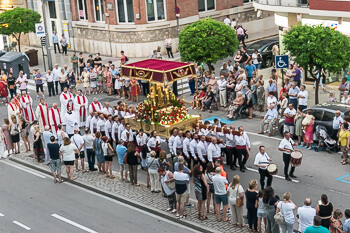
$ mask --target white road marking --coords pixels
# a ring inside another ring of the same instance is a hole
[[[0,212],[0,217],[4,217],[5,215],[1,213]]]
[[[3,161],[1,161],[1,162],[16,168],[18,169],[26,172],[41,178],[45,179],[46,177],[42,175],[37,173],[30,170],[27,169],[29,168],[20,167],[22,166],[15,165],[11,163]]]
[[[279,178],[284,180],[286,179],[282,176],[278,175],[273,175],[273,177]],[[255,169],[249,168],[247,168],[247,170],[252,171],[258,173],[259,173],[259,171]],[[297,180],[292,179],[292,182],[298,183],[301,181]]]
[[[284,138],[271,137],[267,136],[267,135],[255,133],[246,131],[248,134],[255,135],[256,136],[263,137],[276,140],[280,141]]]
[[[51,216],[67,223],[80,229],[90,233],[97,233],[97,232],[91,229],[81,225],[73,221],[59,215],[54,213],[55,214],[51,214]]]
[[[31,228],[17,221],[13,221],[14,225],[15,223],[16,225],[21,227],[28,231],[32,229]]]
[[[119,201],[108,197],[90,190],[83,188],[67,182],[64,182],[65,185],[68,185],[75,188],[99,197],[117,204],[122,206],[128,208],[146,215],[164,222],[174,225],[187,231],[189,231],[199,233],[199,231],[193,229],[189,229],[189,228],[184,226],[180,224],[164,218],[155,214],[151,213],[150,213],[146,211]],[[215,232],[219,232],[217,231],[212,231]]]

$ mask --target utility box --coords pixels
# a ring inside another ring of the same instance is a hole
[[[29,60],[28,56],[24,53],[11,51],[6,53],[0,57],[0,70],[4,70],[6,74],[13,73],[14,77],[18,77],[19,71],[23,70],[22,71],[29,77],[30,73],[29,66]]]
[[[29,64],[31,66],[37,66],[38,64],[38,50],[32,49],[25,52],[25,53],[28,57],[30,61]]]

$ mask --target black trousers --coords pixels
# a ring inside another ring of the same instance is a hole
[[[254,230],[257,231],[257,208],[247,208],[247,215],[249,228]]]
[[[54,82],[47,82],[49,95],[50,97],[52,93],[53,96],[55,96]]]
[[[285,178],[288,178],[290,174],[291,175],[294,175],[295,167],[291,166],[290,172],[288,173],[290,161],[291,155],[289,154],[283,153],[284,170],[284,172]]]
[[[183,155],[185,160],[187,164],[187,166],[190,170],[192,168],[191,163],[191,156],[188,158],[185,154]]]
[[[55,90],[57,95],[58,95],[58,91],[59,81],[54,81],[55,83]]]
[[[269,174],[267,170],[261,169],[259,167],[260,181],[261,189],[264,189],[265,185],[265,179],[267,176],[267,186],[271,186],[273,178],[271,174]]]
[[[202,165],[203,171],[205,171],[208,163],[208,161],[207,157],[204,157],[206,162],[205,163],[201,161],[200,162],[201,167]]]
[[[244,164],[242,162],[242,158],[244,155],[246,153],[244,149],[236,149],[236,154],[238,162],[240,169],[243,169]],[[236,162],[236,157],[234,163],[235,164]]]
[[[230,168],[233,168],[233,164],[234,165],[232,161],[233,161],[234,150],[236,148],[226,148],[226,165],[230,166]]]
[[[178,94],[177,85],[177,81],[173,82],[173,88],[172,86],[173,90],[173,93],[177,98]]]
[[[142,84],[143,94],[143,95],[147,97],[147,96],[150,92],[149,85],[149,83],[140,83]]]
[[[167,47],[166,50],[167,50],[168,58],[172,57],[173,59],[174,57],[172,51],[172,47]]]
[[[244,48],[246,47],[245,40],[245,36],[243,35],[238,35],[238,40],[240,44],[241,41]]]
[[[66,46],[62,46],[62,54],[68,55],[67,54],[67,44]]]
[[[61,53],[59,44],[58,43],[54,43],[54,51],[56,55],[56,46],[57,46],[59,54],[60,53]]]
[[[94,153],[93,149],[86,149],[88,161],[89,169],[90,171],[94,169],[95,161],[95,151]]]

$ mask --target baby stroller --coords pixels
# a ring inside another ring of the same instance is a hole
[[[317,153],[321,147],[325,149],[328,153],[335,152],[337,152],[337,148],[336,144],[337,142],[331,138],[330,137],[327,132],[327,130],[324,126],[318,125],[316,127],[316,139],[318,142],[318,147],[314,148]]]

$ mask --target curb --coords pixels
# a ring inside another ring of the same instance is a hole
[[[115,200],[128,205],[135,207],[139,209],[158,216],[181,225],[185,226],[197,231],[206,233],[213,232],[220,232],[200,225],[195,223],[190,222],[185,220],[180,220],[175,218],[171,215],[166,214],[157,210],[158,209],[153,209],[149,207],[138,202],[133,201],[121,198],[116,196],[111,192],[103,191],[85,183],[74,181],[68,181],[66,178],[62,177],[63,180],[70,183],[80,187],[104,196]],[[50,176],[53,175],[49,171],[45,170],[18,158],[10,157],[9,160],[11,161],[30,168],[37,171],[44,173]]]

